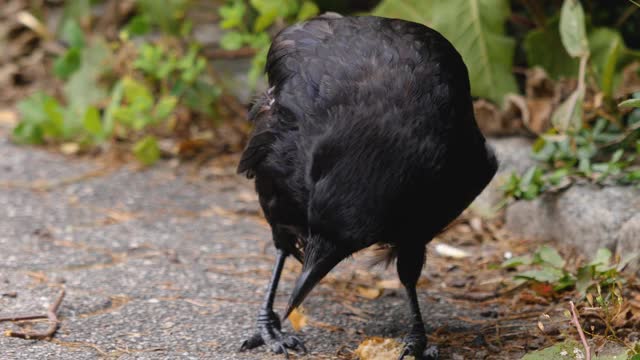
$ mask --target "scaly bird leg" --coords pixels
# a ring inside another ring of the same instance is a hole
[[[425,329],[416,292],[416,285],[422,269],[425,259],[424,248],[420,249],[412,249],[412,251],[403,251],[403,249],[399,249],[397,263],[397,269],[399,277],[406,290],[410,307],[412,328],[404,340],[404,348],[398,360],[403,360],[407,356],[413,356],[417,359],[434,360],[438,358],[438,352],[436,347],[431,347],[425,351],[427,343]]]
[[[285,251],[278,249],[276,263],[273,270],[272,276],[267,288],[265,299],[259,311],[257,321],[257,331],[248,339],[243,342],[240,351],[243,351],[255,348],[265,344],[269,346],[274,353],[283,354],[288,358],[288,349],[300,350],[306,353],[307,351],[302,341],[297,337],[282,332],[279,317],[273,310],[273,305],[278,285],[285,260],[288,255]]]

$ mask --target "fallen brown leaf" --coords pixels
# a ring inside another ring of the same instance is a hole
[[[293,328],[295,331],[299,331],[304,327],[307,325],[307,318],[305,314],[304,316],[304,310],[300,307],[295,309],[294,309],[289,316],[289,319]]]
[[[403,344],[394,339],[383,338],[379,337],[371,337],[373,338],[368,338],[361,342],[354,354],[361,360],[380,360],[397,359],[400,355],[403,348]],[[410,359],[416,360],[413,356],[408,356],[403,359],[411,360]]]

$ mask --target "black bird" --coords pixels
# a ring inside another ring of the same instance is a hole
[[[397,273],[408,294],[412,323],[401,358],[410,355],[421,357],[426,345],[425,331],[415,287],[425,260],[425,245],[463,211],[490,181],[497,169],[497,161],[475,121],[467,69],[460,55],[442,35],[426,26],[401,20],[376,17],[344,17],[329,13],[285,29],[276,36],[268,54],[266,70],[271,88],[256,102],[249,115],[255,129],[238,165],[238,172],[254,179],[261,206],[271,227],[277,258],[264,303],[259,311],[256,333],[242,344],[241,351],[267,344],[273,352],[287,354],[287,349],[307,351],[299,338],[282,332],[279,318],[273,310],[273,301],[285,259],[291,255],[304,265],[296,283],[283,320],[331,269],[351,254],[378,243],[387,248],[387,260],[397,260]]]

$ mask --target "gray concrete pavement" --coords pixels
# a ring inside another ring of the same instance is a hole
[[[281,359],[261,349],[245,353],[237,352],[242,340],[252,332],[255,314],[271,270],[273,258],[269,229],[258,214],[258,205],[250,183],[235,177],[190,175],[180,174],[187,172],[164,163],[144,171],[136,171],[127,166],[86,176],[103,166],[88,159],[71,159],[39,149],[14,146],[0,133],[0,294],[15,292],[17,297],[0,296],[0,314],[42,312],[63,286],[68,293],[60,308],[61,326],[52,341],[34,341],[0,336],[0,359],[87,359],[104,358],[139,359]],[[392,270],[362,270],[362,260],[357,258],[340,265],[314,292],[305,304],[310,323],[301,334],[311,352],[307,358],[350,358],[350,354],[366,336],[403,337],[409,323],[403,290],[386,291],[379,299],[371,300],[353,295],[348,281],[364,282],[396,277]],[[446,326],[449,332],[474,333],[480,326],[455,319],[460,316],[482,319],[480,313],[487,310],[462,308],[445,298],[427,295],[427,289],[419,289],[429,331]],[[299,266],[288,261],[275,307],[282,311]],[[20,323],[0,323],[0,330],[19,329]],[[487,354],[468,348],[479,359]]]

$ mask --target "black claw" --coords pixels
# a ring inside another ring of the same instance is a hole
[[[280,329],[280,323],[276,314],[272,312],[267,314],[266,312],[259,315],[257,332],[244,342],[240,347],[240,351],[250,350],[265,344],[269,346],[271,351],[277,354],[284,354],[285,358],[289,360],[289,355],[288,350],[302,351],[306,354],[308,352],[301,339],[295,336],[283,333]]]
[[[262,337],[258,332],[251,337],[249,339],[245,340],[241,346],[240,351],[244,351],[252,349],[260,346],[264,344],[264,341]]]

